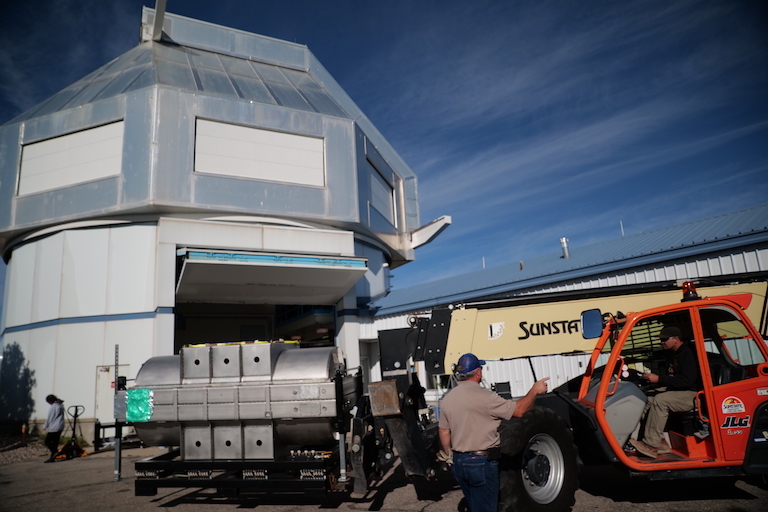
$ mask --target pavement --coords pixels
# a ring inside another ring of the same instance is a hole
[[[160,489],[154,497],[134,496],[134,462],[165,452],[159,448],[132,448],[123,450],[121,479],[114,481],[115,458],[113,450],[49,464],[44,464],[45,454],[34,459],[0,466],[0,511],[49,512],[75,511],[82,512],[125,511],[136,512],[168,510],[183,512],[224,512],[245,508],[256,508],[264,512],[304,512],[331,509],[342,511],[380,510],[393,511],[431,511],[438,512],[457,511],[462,497],[461,492],[447,473],[419,489],[410,484],[398,464],[391,469],[364,498],[355,501],[344,496],[331,497],[322,501],[310,502],[305,497],[279,498],[253,497],[223,498],[208,490]]]
[[[397,463],[378,481],[364,498],[357,500],[344,496],[334,496],[319,502],[312,502],[301,496],[290,498],[242,497],[234,499],[218,496],[212,492],[190,489],[160,489],[157,496],[149,497],[134,496],[134,462],[163,452],[158,448],[130,448],[123,451],[121,479],[114,481],[115,458],[112,450],[44,465],[45,455],[30,455],[31,459],[0,465],[0,512],[130,511],[135,512],[170,510],[177,512],[225,512],[243,509],[257,509],[261,512],[304,512],[334,509],[343,512],[361,511],[424,512],[465,512],[461,492],[447,473],[441,474],[434,480],[417,486],[409,482]],[[705,479],[659,482],[631,480],[609,467],[585,468],[580,478],[582,488],[577,491],[574,512],[661,511],[690,512],[765,512],[768,508],[768,491],[757,486],[754,482],[741,479]]]

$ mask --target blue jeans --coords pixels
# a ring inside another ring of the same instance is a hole
[[[468,453],[461,453],[453,452],[453,458],[452,473],[463,492],[470,512],[497,512],[498,506],[499,482],[498,461],[488,461],[485,456]]]

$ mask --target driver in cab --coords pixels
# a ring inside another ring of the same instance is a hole
[[[670,453],[671,449],[663,434],[664,429],[670,412],[683,412],[691,410],[694,405],[694,399],[699,389],[699,371],[695,355],[691,347],[681,339],[682,334],[679,328],[674,326],[667,326],[660,331],[659,338],[662,348],[670,354],[667,375],[648,373],[642,376],[648,383],[659,386],[656,396],[649,396],[641,420],[641,429],[637,440],[631,438],[630,443],[638,452],[651,458],[656,458],[659,454]]]

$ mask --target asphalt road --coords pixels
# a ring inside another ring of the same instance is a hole
[[[137,449],[124,450],[122,480],[114,481],[114,455],[111,451],[44,465],[43,459],[0,466],[0,511],[49,512],[77,511],[82,512],[126,511],[135,512],[171,510],[179,512],[224,512],[242,509],[256,509],[262,512],[303,512],[327,510],[350,511],[394,511],[456,512],[465,510],[461,493],[447,474],[439,475],[436,480],[417,486],[409,483],[397,465],[389,471],[362,500],[335,498],[316,504],[300,498],[276,500],[257,497],[226,499],[206,491],[163,489],[155,497],[135,497],[133,491],[133,462],[160,452],[155,448]],[[651,482],[644,480],[630,480],[610,468],[586,468],[581,476],[581,488],[577,493],[574,512],[660,511],[691,512],[723,511],[736,512],[763,512],[768,510],[768,492],[744,480],[722,479],[704,479],[668,482]]]

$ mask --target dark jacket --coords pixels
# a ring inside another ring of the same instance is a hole
[[[659,385],[667,387],[668,390],[684,390],[697,391],[701,389],[701,383],[697,361],[694,353],[689,344],[685,343],[673,353],[669,362],[668,375],[659,376]]]

